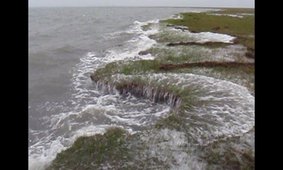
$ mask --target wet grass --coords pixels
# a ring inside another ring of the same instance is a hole
[[[194,47],[190,47],[184,46],[182,47],[178,46],[180,47],[153,47],[147,51],[150,53],[157,58],[155,60],[159,61],[160,64],[171,63],[175,63],[175,64],[179,63],[190,62],[196,62],[204,60],[208,58],[207,52],[208,50],[204,48],[198,47],[192,46]]]
[[[140,61],[129,62],[129,64],[123,65],[121,68],[120,74],[121,73],[126,75],[130,75],[142,73],[148,73],[152,71],[153,70],[157,70],[159,68],[160,64],[160,62],[156,60],[138,60]]]
[[[109,77],[115,74],[136,75],[145,75],[151,73],[166,73],[170,72],[177,73],[191,73],[204,75],[209,76],[220,79],[231,81],[237,84],[243,85],[252,91],[255,91],[253,86],[254,82],[254,64],[250,63],[224,62],[197,62],[187,63],[186,61],[193,60],[191,59],[196,58],[195,61],[199,60],[199,58],[195,57],[189,57],[185,55],[180,57],[174,57],[169,55],[165,57],[154,60],[147,60],[131,61],[126,64],[118,63],[117,62],[108,64],[103,68],[101,68],[94,72],[91,76],[93,80],[97,81],[101,80],[103,81],[111,79]]]
[[[141,133],[130,135],[122,129],[118,128],[112,128],[107,130],[104,135],[96,135],[88,137],[79,137],[70,148],[58,154],[56,158],[46,170],[75,169],[82,169],[84,170],[99,169],[170,169],[169,164],[172,162],[165,161],[159,158],[158,155],[152,155],[152,146],[150,145],[160,144],[168,141],[164,139],[156,139],[148,143],[150,136],[157,132],[144,131],[143,136]],[[239,136],[226,139],[221,139],[212,143],[207,146],[200,146],[199,149],[201,152],[199,159],[207,162],[207,169],[213,170],[218,169],[254,169],[254,152],[249,147],[248,142],[241,146],[242,140]],[[161,119],[156,123],[155,128],[160,129],[169,129],[184,132],[189,128],[189,125],[184,124],[183,117],[179,114],[173,113],[165,118]],[[240,151],[237,147],[241,147]]]
[[[64,151],[63,151],[57,155],[55,160],[52,163],[46,170],[69,169],[96,169],[102,166],[102,165],[106,166],[117,167],[123,167],[125,160],[129,161],[130,157],[129,152],[125,144],[126,144],[127,136],[129,136],[125,130],[118,128],[109,128],[104,135],[98,134],[94,136],[87,137],[83,136],[78,138],[71,147]]]
[[[111,75],[118,74],[132,75],[137,74],[154,72],[159,68],[160,64],[160,62],[156,60],[139,60],[137,61],[130,61],[126,63],[118,62],[113,62],[106,65],[105,67],[98,69],[90,76],[92,80],[98,82],[96,81],[104,80],[108,79]]]
[[[183,131],[185,126],[186,126],[184,120],[183,122],[183,118],[180,114],[176,113],[172,112],[174,113],[171,113],[168,117],[162,118],[156,122],[155,127],[158,129],[163,129],[167,128],[172,130]]]
[[[237,42],[249,48],[254,49],[254,15],[243,15],[243,18],[240,18],[223,15],[218,16],[214,15],[210,15],[215,13],[220,14],[226,14],[251,13],[253,10],[245,9],[224,9],[226,10],[210,13],[212,12],[202,13],[182,13],[183,19],[170,19],[162,21],[163,22],[175,25],[179,25],[188,27],[191,32],[211,32],[227,34],[238,37]]]
[[[243,18],[239,18],[227,16],[219,16],[211,15],[208,13],[183,13],[184,18],[182,19],[171,19],[164,21],[170,23],[170,24],[187,26],[191,32],[207,32],[207,31],[211,32],[222,33],[237,36],[254,35],[254,18],[251,16],[244,16]]]
[[[220,68],[224,69],[229,68],[238,68],[242,67],[247,69],[245,70],[251,70],[250,68],[254,66],[254,64],[252,63],[248,63],[230,62],[220,62],[208,61],[204,61],[206,62],[191,63],[173,64],[161,64],[159,68],[161,70],[170,70],[186,68],[202,67],[209,68]]]
[[[254,14],[254,9],[252,8],[219,8],[222,10],[218,11],[212,11],[212,13],[225,14],[236,14],[234,15],[241,14]]]
[[[152,39],[153,39],[160,43],[178,42],[181,41],[187,41],[188,38],[182,35],[177,34],[172,32],[172,31],[165,30],[165,31],[160,32],[157,34],[155,34],[148,37]]]
[[[172,130],[176,130],[182,132],[187,131],[189,127],[184,119],[185,119],[188,113],[187,112],[194,106],[198,103],[197,95],[203,91],[196,87],[184,87],[177,85],[173,82],[170,82],[170,80],[166,79],[156,81],[147,77],[145,74],[144,76],[140,76],[126,77],[115,81],[114,85],[121,95],[127,94],[128,93],[139,98],[146,98],[151,100],[156,103],[167,103],[172,109],[168,114],[168,116],[157,121],[153,126],[158,129],[163,129],[167,128]],[[148,90],[147,96],[144,90]],[[148,96],[150,92],[151,94]]]
[[[121,62],[113,62],[111,63],[110,63],[106,65],[102,68],[98,69],[92,74],[91,74],[90,78],[94,81],[98,81],[106,77],[108,77],[115,73],[119,73],[120,72],[120,68],[119,67],[121,64]]]
[[[130,93],[135,96],[138,97],[146,97],[144,93],[144,90],[148,89],[148,92],[152,94],[151,95],[147,97],[154,102],[159,103],[166,103],[170,105],[174,110],[175,111],[180,111],[185,109],[189,109],[196,101],[197,103],[196,95],[197,97],[197,90],[192,88],[183,88],[178,86],[173,83],[168,81],[167,79],[156,81],[150,79],[145,76],[142,77],[140,76],[137,77],[132,77],[120,80],[114,84],[116,88],[120,93],[121,94],[125,94]],[[182,101],[179,104],[178,101]],[[168,102],[170,101],[171,103]]]
[[[217,169],[232,169],[251,170],[255,169],[254,161],[255,161],[254,157],[254,153],[248,143],[242,141],[241,137],[232,137],[225,139],[221,139],[212,143],[205,147],[202,147],[202,155],[201,157],[206,160],[207,160],[208,166],[207,168],[212,170]]]
[[[230,81],[236,84],[238,84],[247,88],[252,95],[254,95],[254,80],[255,82],[254,75],[255,69],[254,65],[249,65],[251,66],[228,67],[219,67],[207,68],[203,67],[195,68],[180,68],[175,70],[171,70],[171,72],[178,73],[189,73],[207,76],[223,80]]]
[[[246,57],[246,53],[248,53],[244,47],[240,45],[228,45],[224,47],[214,47],[214,45],[212,45],[213,47],[207,45],[207,46],[192,45],[186,46],[177,46],[169,47],[162,45],[157,46],[157,45],[145,51],[142,52],[147,53],[149,53],[156,58],[154,59],[159,61],[163,64],[168,63],[175,64],[188,62],[192,63],[197,62],[214,61],[225,62],[231,61],[238,62],[248,62],[248,60],[251,60],[249,61],[250,63],[252,59],[248,59]],[[252,58],[254,57],[249,57]]]
[[[141,139],[141,134],[136,134],[130,135],[124,130],[120,128],[109,128],[104,135],[97,135],[86,137],[79,137],[70,148],[58,154],[51,164],[46,170],[59,170],[63,169],[82,170],[105,169],[125,170],[142,169],[165,169],[163,168],[170,169],[164,161],[160,160],[156,157],[152,157],[148,158],[143,154],[149,154],[149,147],[147,143]]]

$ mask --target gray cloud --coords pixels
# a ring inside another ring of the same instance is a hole
[[[250,7],[254,8],[254,0],[29,0],[29,5],[30,7],[41,6],[176,6],[197,7]]]

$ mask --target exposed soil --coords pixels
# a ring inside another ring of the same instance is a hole
[[[170,105],[173,107],[176,107],[177,105],[178,100],[180,100],[180,96],[174,94],[170,97],[169,93],[173,93],[165,89],[153,86],[151,87],[141,84],[139,84],[134,82],[130,82],[128,83],[124,83],[116,85],[116,89],[118,90],[121,95],[125,95],[125,94],[129,93],[135,96],[136,97],[146,97],[145,90],[145,89],[149,88],[151,91],[150,96],[147,96],[149,99],[156,103],[169,103],[170,98],[172,102]],[[168,95],[165,95],[166,94]]]
[[[183,41],[179,42],[173,43],[168,43],[167,46],[172,46],[187,45],[202,45],[206,46],[221,45],[231,45],[231,43],[217,42],[181,42]]]
[[[238,67],[243,66],[250,67],[254,66],[254,63],[248,63],[230,62],[212,62],[206,61],[208,62],[191,63],[173,64],[161,64],[159,68],[161,70],[170,70],[182,68],[202,67],[212,68],[215,67]]]

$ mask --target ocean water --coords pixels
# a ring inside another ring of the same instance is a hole
[[[55,158],[57,153],[70,146],[78,136],[94,134],[104,132],[107,127],[114,126],[122,127],[131,132],[136,132],[151,124],[156,120],[170,111],[169,106],[155,103],[145,99],[139,99],[130,96],[123,97],[115,93],[107,94],[97,89],[90,79],[90,74],[95,70],[113,61],[124,60],[136,60],[144,58],[151,59],[150,55],[141,56],[137,53],[151,47],[156,42],[147,36],[157,32],[158,27],[144,32],[141,27],[149,23],[156,23],[161,19],[169,18],[181,12],[200,11],[205,9],[183,8],[95,8],[88,8],[29,8],[29,15],[29,166],[29,170],[42,169]]]

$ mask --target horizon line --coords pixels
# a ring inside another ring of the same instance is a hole
[[[68,8],[81,7],[85,8],[86,7],[97,7],[102,8],[107,7],[111,7],[116,8],[114,7],[119,7],[124,8],[122,7],[137,8],[144,8],[142,7],[151,8],[249,8],[253,9],[256,7],[248,7],[232,6],[121,6],[117,5],[117,6],[115,5],[109,6],[105,5],[107,6],[28,6],[28,8]]]

